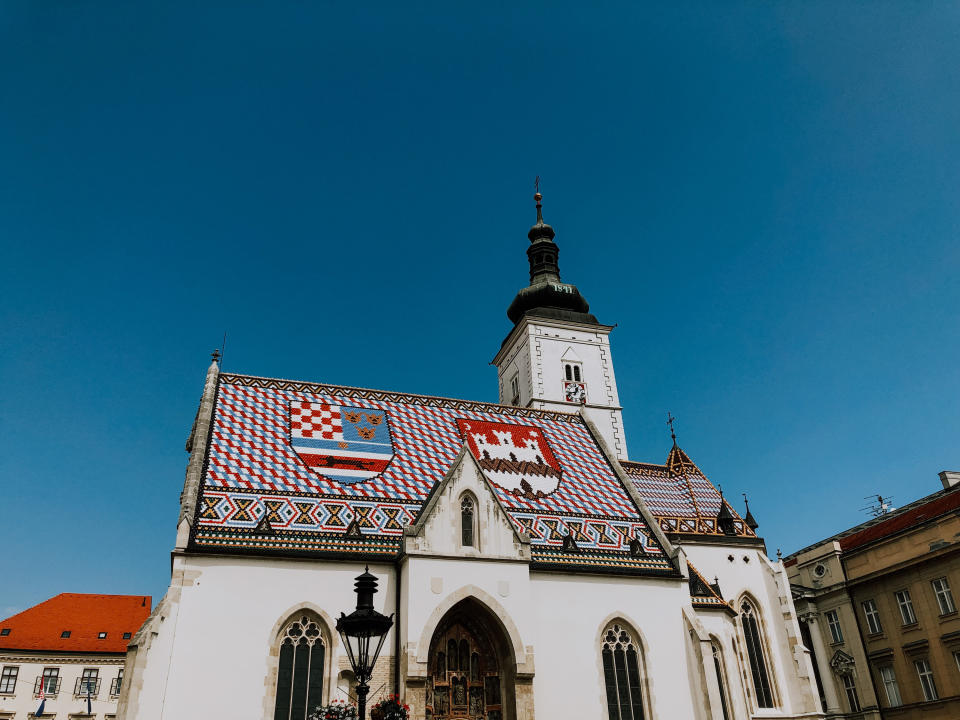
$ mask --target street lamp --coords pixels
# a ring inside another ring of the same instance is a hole
[[[336,628],[342,639],[346,648],[351,666],[357,680],[357,689],[359,720],[365,720],[366,698],[369,691],[368,681],[380,652],[387,633],[393,623],[393,613],[388,617],[376,611],[373,605],[373,596],[377,591],[378,580],[365,568],[365,572],[356,578],[355,589],[357,596],[357,608],[349,615],[341,614],[336,624]],[[371,643],[375,646],[371,653]]]

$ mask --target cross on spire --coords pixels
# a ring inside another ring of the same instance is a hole
[[[674,427],[674,423],[676,419],[668,410],[668,417],[667,424],[669,425],[671,433],[671,437],[674,444],[676,444],[676,437]]]

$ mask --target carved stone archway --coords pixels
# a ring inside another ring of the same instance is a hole
[[[513,648],[499,621],[486,605],[474,598],[468,597],[450,608],[437,625],[429,646],[428,672],[424,696],[425,717],[429,720],[516,720],[516,665]]]

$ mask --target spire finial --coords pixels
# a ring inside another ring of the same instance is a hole
[[[668,410],[668,418],[667,423],[670,427],[671,437],[674,445],[676,445],[676,437],[674,427],[674,423],[676,419]]]
[[[539,190],[540,177],[536,175],[535,182],[535,193],[534,198],[536,203],[537,213],[537,224],[543,225],[542,208],[542,195]]]
[[[215,363],[219,362],[221,355],[220,351],[219,349],[215,349],[211,354],[212,361]]]

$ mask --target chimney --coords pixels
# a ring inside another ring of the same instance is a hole
[[[938,473],[944,488],[944,489],[948,489],[959,484],[960,484],[960,471],[947,471],[945,470]]]

